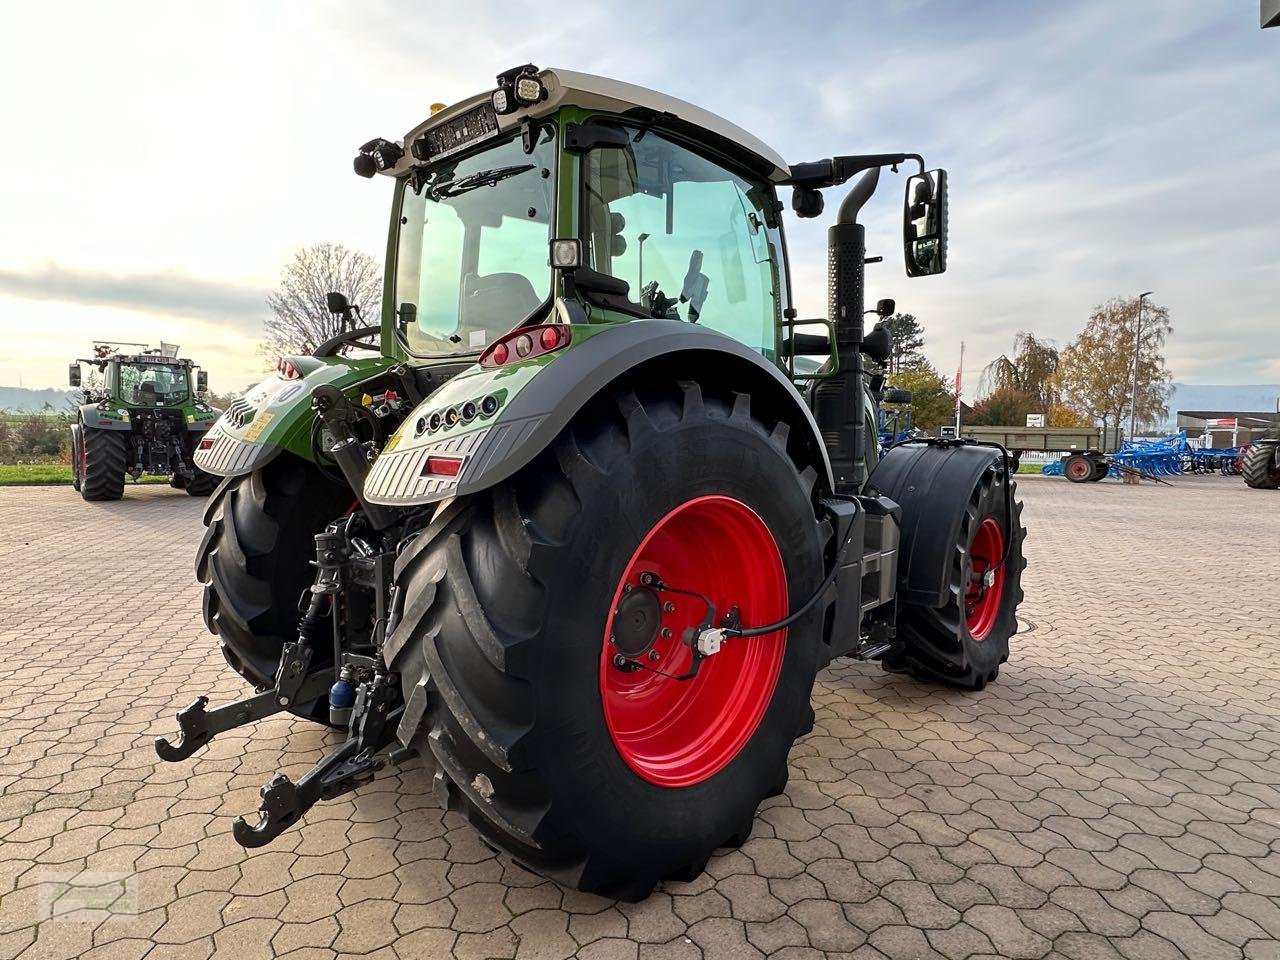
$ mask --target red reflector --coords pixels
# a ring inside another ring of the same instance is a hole
[[[459,475],[463,462],[462,458],[435,456],[427,457],[424,474],[453,477]]]
[[[107,420],[99,420],[98,423],[99,426],[112,426],[114,421]]]
[[[560,335],[559,329],[553,326],[544,326],[540,335],[540,341],[543,349],[549,351],[554,349],[559,345]]]
[[[501,365],[507,362],[509,355],[509,349],[504,341],[495,344],[489,358],[494,365]]]
[[[214,438],[204,438],[199,441],[198,449],[203,450],[212,449],[215,444]]]

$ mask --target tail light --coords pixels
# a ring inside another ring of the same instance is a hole
[[[284,358],[279,358],[276,369],[278,374],[286,380],[296,380],[302,378],[302,374],[295,364]]]
[[[478,362],[483,367],[499,367],[510,362],[519,362],[541,356],[563,348],[571,342],[570,326],[563,324],[546,324],[518,328],[495,341],[481,355]]]
[[[442,456],[428,456],[423,472],[423,476],[439,476],[456,477],[460,472],[463,462],[463,458]]]

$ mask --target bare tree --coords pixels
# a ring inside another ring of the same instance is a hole
[[[264,341],[259,349],[268,356],[295,353],[310,354],[323,342],[341,332],[341,319],[329,313],[325,295],[332,290],[345,294],[351,304],[358,306],[368,325],[376,325],[382,290],[382,269],[378,262],[367,254],[332,243],[318,243],[301,249],[283,270],[279,290],[269,295],[266,301],[274,317],[264,325]]]

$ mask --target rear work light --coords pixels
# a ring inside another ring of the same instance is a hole
[[[287,380],[295,380],[303,378],[301,372],[291,361],[284,358],[279,358],[276,369],[279,375]]]
[[[484,367],[499,367],[510,362],[518,362],[538,357],[563,348],[571,342],[570,326],[563,324],[546,324],[519,328],[498,339],[481,354],[478,363]]]
[[[463,458],[442,456],[428,456],[423,471],[423,476],[437,476],[456,477],[460,473],[463,463]]]

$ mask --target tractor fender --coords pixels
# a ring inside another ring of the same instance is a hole
[[[541,368],[507,403],[486,428],[454,437],[414,439],[392,452],[390,445],[375,462],[363,490],[369,501],[387,505],[418,505],[478,492],[509,478],[541,452],[591,399],[629,373],[658,366],[680,378],[711,375],[752,396],[753,403],[766,404],[776,415],[799,427],[796,450],[803,448],[829,490],[832,486],[831,468],[816,422],[802,397],[784,373],[762,355],[722,333],[680,320],[635,320],[593,333]],[[422,476],[429,455],[464,456],[464,465],[456,478]],[[439,401],[429,398],[420,411]],[[405,423],[414,422],[417,410]]]
[[[85,429],[90,429],[130,431],[132,427],[127,410],[123,407],[111,406],[104,410],[96,402],[80,405],[78,413],[80,422]]]
[[[867,487],[901,506],[898,570],[898,596],[904,603],[935,608],[943,606],[947,601],[954,550],[968,503],[978,480],[993,463],[999,463],[1003,455],[995,448],[968,444],[906,443],[888,450],[870,476]]]

